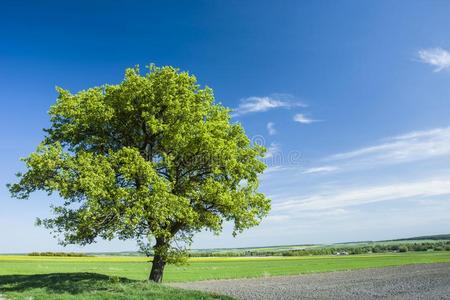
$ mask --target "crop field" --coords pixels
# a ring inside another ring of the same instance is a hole
[[[159,299],[230,299],[225,297],[197,292],[190,292],[152,284],[143,283],[149,271],[149,259],[144,257],[57,257],[14,256],[0,256],[0,294],[8,299],[21,298],[31,296],[35,299],[75,299],[80,296],[84,299],[120,299],[120,295],[126,295],[127,299],[147,297],[155,297]],[[325,272],[424,263],[450,262],[450,251],[434,252],[418,252],[341,256],[279,257],[191,258],[188,265],[179,266],[169,265],[166,269],[164,282],[177,282],[216,279],[256,277],[279,275],[289,275],[318,272]]]

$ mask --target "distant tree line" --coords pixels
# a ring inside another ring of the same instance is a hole
[[[335,255],[338,253],[346,253],[350,255],[372,253],[404,252],[413,251],[450,251],[450,241],[441,241],[439,242],[434,242],[387,244],[382,244],[358,246],[338,247],[327,247],[303,249],[283,250],[269,250],[265,251],[257,250],[230,251],[216,252],[210,252],[206,251],[189,253],[189,257],[234,257],[257,256],[301,256],[324,255]]]
[[[441,234],[439,235],[423,236],[407,238],[391,240],[391,241],[400,242],[398,241],[422,240],[450,240],[450,234]],[[381,240],[380,242],[382,242]]]
[[[86,257],[90,256],[84,253],[68,252],[32,252],[27,255],[29,256],[46,256],[65,257]]]
[[[420,243],[389,244],[378,244],[373,246],[369,245],[365,246],[360,246],[337,248],[330,247],[330,248],[309,249],[301,250],[293,250],[283,251],[281,255],[284,256],[296,256],[319,255],[333,255],[333,254],[345,252],[351,255],[357,254],[376,253],[400,252],[417,251],[450,251],[450,241],[446,241],[448,242]]]

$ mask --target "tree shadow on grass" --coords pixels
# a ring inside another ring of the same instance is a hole
[[[78,294],[91,291],[110,290],[112,283],[129,283],[134,281],[126,278],[112,277],[106,275],[95,273],[51,273],[49,274],[21,275],[4,275],[0,276],[0,292],[23,292],[34,289],[45,289],[49,292],[54,293],[61,293]]]

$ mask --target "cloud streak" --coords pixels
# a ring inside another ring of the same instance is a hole
[[[308,117],[303,114],[296,114],[293,118],[294,121],[303,124],[309,124],[317,122],[319,122],[322,120],[318,120],[312,119]]]
[[[350,171],[361,169],[368,169],[413,162],[434,159],[440,157],[450,156],[450,127],[444,128],[437,128],[429,130],[415,131],[405,134],[383,139],[377,144],[346,152],[334,154],[319,160],[321,165],[311,167],[301,172],[305,174],[328,173]]]
[[[287,109],[295,107],[306,107],[306,105],[302,103],[297,101],[293,101],[293,96],[286,94],[273,94],[275,95],[261,97],[257,96],[253,96],[241,99],[240,103],[238,107],[234,109],[233,116],[239,116],[251,113],[264,112],[274,109],[282,108]]]
[[[321,167],[317,167],[309,168],[307,169],[302,172],[304,174],[312,174],[323,173],[327,173],[335,171],[339,169],[338,167],[334,166],[319,166]]]
[[[410,132],[410,133],[389,138],[378,144],[371,146],[362,148],[347,152],[335,154],[325,159],[327,161],[331,161],[345,163],[351,165],[359,164],[368,166],[379,165],[394,164],[429,159],[436,157],[450,155],[450,127],[445,128],[438,128],[430,130]]]
[[[428,49],[423,49],[418,51],[418,55],[419,59],[422,63],[425,63],[435,67],[434,72],[438,72],[449,68],[450,66],[450,53],[447,51],[441,48],[430,48]]]
[[[399,182],[400,183],[364,187],[360,188],[343,188],[336,190],[330,190],[309,196],[301,197],[277,203],[273,205],[273,210],[278,212],[283,211],[288,212],[310,210],[317,210],[337,208],[342,208],[391,200],[403,199],[416,197],[423,198],[444,195],[450,195],[450,178],[435,178],[433,179],[427,179],[419,181]]]

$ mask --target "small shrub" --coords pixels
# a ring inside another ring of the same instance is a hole
[[[399,252],[407,252],[408,250],[409,249],[405,246],[400,246],[398,249]]]

